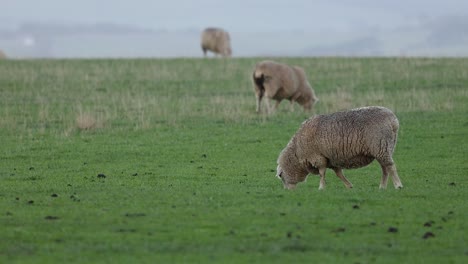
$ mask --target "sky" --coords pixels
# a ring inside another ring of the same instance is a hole
[[[310,50],[320,50],[341,49],[350,45],[357,50],[361,43],[378,46],[378,54],[392,54],[400,52],[424,50],[426,41],[433,41],[433,47],[426,47],[430,54],[457,54],[468,55],[468,47],[464,48],[468,38],[468,0],[284,0],[259,0],[255,1],[239,0],[234,1],[210,0],[31,0],[0,0],[0,46],[2,42],[2,32],[17,30],[26,24],[83,25],[109,24],[157,31],[178,32],[188,31],[197,32],[208,26],[215,26],[227,29],[238,43],[237,48],[241,55],[257,54],[258,52],[246,44],[251,36],[264,36],[262,46],[272,42],[269,52],[274,53],[281,48],[274,45],[284,45],[280,33],[275,36],[275,32],[293,32],[297,43],[290,43],[291,49],[296,48],[296,54]],[[438,44],[440,38],[446,38],[445,32],[448,28],[451,33],[446,42],[453,41],[453,47],[441,49]],[[37,41],[27,36],[22,41],[25,46],[33,46]],[[192,53],[199,55],[199,48]],[[438,45],[438,50],[433,49],[434,45]],[[457,47],[455,42],[461,42]]]
[[[421,20],[454,15],[468,17],[468,1],[464,0],[291,0],[280,1],[270,0],[248,1],[244,0],[228,1],[206,0],[55,0],[0,0],[2,11],[0,17],[0,22],[12,27],[20,23],[33,21],[48,22],[77,23],[112,23],[130,25],[152,29],[181,30],[189,28],[201,28],[211,25],[217,25],[228,28],[232,31],[250,32],[288,30],[301,31],[309,31],[332,30],[344,31],[359,27],[364,29],[369,28],[389,29],[416,23]]]

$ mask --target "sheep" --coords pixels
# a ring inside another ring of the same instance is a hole
[[[216,54],[220,54],[224,57],[231,57],[232,53],[230,41],[230,37],[228,32],[220,28],[206,28],[201,35],[201,47],[203,51],[205,58],[207,55],[207,51],[210,51]]]
[[[347,188],[354,187],[343,174],[342,169],[352,169],[359,168],[369,165],[375,158],[379,163],[382,170],[382,177],[380,183],[380,189],[386,189],[388,177],[390,173],[395,188],[402,188],[403,186],[398,175],[392,156],[396,145],[399,126],[398,118],[387,108],[376,106],[369,106],[331,114],[314,116],[303,122],[300,128],[281,152],[277,161],[277,171],[276,176],[281,179],[286,189],[294,189],[297,183],[304,181],[309,173],[320,176],[319,190],[325,189],[325,172],[327,168],[334,170],[335,174],[342,180]]]
[[[303,106],[305,110],[310,111],[315,103],[319,100],[316,96],[314,91],[307,80],[305,72],[303,68],[296,66],[292,66],[267,60],[257,63],[254,69],[252,78],[256,97],[256,112],[259,113],[261,109],[261,102],[263,97],[267,97],[266,104],[268,113],[272,112],[269,103],[269,99],[276,100],[276,103],[273,109],[276,109],[282,100],[286,99],[291,101],[290,107],[293,111],[293,103],[296,102]]]
[[[5,53],[1,50],[0,51],[0,59],[7,59],[7,57]]]

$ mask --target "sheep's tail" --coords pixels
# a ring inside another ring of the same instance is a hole
[[[264,81],[264,74],[262,73],[260,77],[256,77],[256,71],[254,71],[253,76],[253,80],[255,84],[258,88],[260,93],[259,96],[261,98],[262,98],[265,92]]]

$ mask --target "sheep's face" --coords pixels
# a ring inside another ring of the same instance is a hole
[[[232,55],[232,49],[229,47],[227,47],[226,50],[226,56],[231,57]]]
[[[282,180],[285,189],[295,189],[297,184],[298,183],[304,181],[306,178],[307,174],[303,175],[298,174],[298,173],[291,171],[291,172],[284,170],[278,163],[276,176]]]
[[[311,101],[309,101],[304,104],[303,105],[304,109],[308,111],[310,111],[312,108],[313,102]]]
[[[303,98],[299,98],[298,101],[304,108],[304,110],[310,111],[315,104],[318,100],[311,94],[305,94],[301,97]]]

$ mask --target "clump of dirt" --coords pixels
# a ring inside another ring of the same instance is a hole
[[[332,232],[337,233],[342,233],[346,231],[346,228],[344,227],[340,227],[338,228],[333,230]]]
[[[429,221],[425,223],[424,222],[424,227],[431,227],[435,222],[431,220],[432,221]]]
[[[147,215],[144,213],[126,213],[125,216],[128,217],[143,217]]]
[[[430,238],[435,237],[435,234],[431,232],[426,232],[423,236],[423,237],[421,238],[426,239]]]

